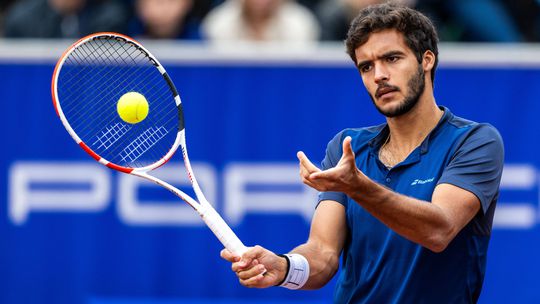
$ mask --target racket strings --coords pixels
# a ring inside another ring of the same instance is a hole
[[[103,81],[95,81],[99,77],[106,79],[125,79],[129,71],[125,71],[121,74],[121,69],[113,69],[107,64],[112,64],[115,62],[107,62],[108,57],[109,55],[107,49],[102,46],[104,45],[98,45],[98,49],[92,48],[95,44],[88,43],[84,45],[79,49],[81,54],[76,51],[72,53],[78,57],[76,61],[74,57],[70,57],[71,64],[78,68],[81,66],[85,67],[76,75],[70,76],[74,79],[78,79],[88,74],[92,74],[92,77],[88,78],[86,81],[91,84],[82,90],[72,90],[73,94],[77,94],[78,96],[69,95],[64,97],[67,100],[76,100],[77,97],[84,96],[97,90],[97,86],[102,85]],[[82,111],[86,111],[91,110],[95,112],[102,112],[102,108],[98,108],[94,107],[90,109],[86,109],[82,107],[73,107],[80,112],[72,113],[76,116]],[[112,92],[120,87],[121,83],[119,82],[116,87],[98,87],[103,92]],[[96,70],[87,70],[95,67],[92,64],[94,61],[103,67]],[[96,61],[96,54],[100,54],[104,62]],[[137,71],[132,74],[142,73],[143,65],[140,65]],[[96,105],[107,106],[107,103],[95,103],[94,106]],[[132,56],[134,52],[125,54],[128,56]],[[109,84],[115,84],[115,81],[108,81]],[[78,86],[78,83],[73,83],[73,86]],[[136,56],[141,56],[140,51]],[[102,99],[106,99],[105,95]],[[93,50],[87,50],[91,48]],[[88,54],[94,54],[91,56]],[[150,73],[144,73],[148,75]]]
[[[149,56],[132,43],[113,39],[94,39],[82,44],[69,54],[60,72],[57,89],[62,110],[76,133],[85,143],[90,143],[90,148],[107,160],[119,165],[136,168],[146,166],[161,159],[172,149],[179,125],[178,118],[178,111],[171,88]],[[147,118],[138,124],[130,125],[120,120],[116,110],[116,104],[121,95],[131,91],[139,92],[146,97],[150,105],[150,112]]]
[[[137,52],[137,48],[131,47],[131,53],[126,53],[132,60],[135,65],[136,70],[131,72],[132,75],[139,74],[146,75],[146,77],[139,82],[144,83],[151,84],[150,77],[155,77],[156,75],[152,73],[143,73],[142,69],[150,69],[150,71],[156,70],[152,67],[141,65],[136,59],[142,58],[144,56],[142,52]],[[104,52],[105,54],[104,58],[107,59],[112,53],[106,48],[102,45],[98,45],[98,49],[94,49],[92,53]],[[117,74],[122,71],[118,69],[118,73],[110,76],[109,78],[114,79],[120,79],[125,78],[125,74],[131,71],[129,71],[125,71],[123,75]],[[108,91],[114,91],[118,89],[123,85],[119,81],[116,87],[106,87],[105,89]],[[96,76],[108,76],[108,74],[102,74],[100,70],[96,74]],[[119,46],[125,49],[126,45],[119,44]],[[132,85],[138,79],[134,79],[131,83]],[[120,57],[125,63],[127,63],[124,58]],[[107,65],[104,65],[103,69],[107,69]],[[120,54],[117,49],[114,53]],[[114,62],[105,62],[105,64],[109,64]],[[136,57],[133,57],[133,55],[136,51]],[[86,90],[91,90],[92,88],[91,86]],[[127,82],[128,88],[130,83]],[[89,47],[92,45],[87,45],[85,46]],[[112,73],[113,69],[109,69]],[[111,82],[112,85],[116,82]],[[83,47],[82,50],[86,50]],[[161,77],[160,73],[158,76]]]
[[[80,46],[80,52],[73,52],[74,56],[70,58],[72,62],[70,62],[78,68],[81,66],[86,67],[81,69],[77,75],[72,75],[73,78],[78,79],[82,76],[89,74],[88,69],[94,69],[93,63],[98,63],[102,68],[90,72],[93,76],[86,80],[91,84],[82,91],[74,91],[73,94],[81,94],[84,96],[85,93],[95,91],[97,86],[101,85],[103,81],[96,81],[96,78],[119,79],[125,79],[130,70],[127,70],[122,73],[122,69],[112,69],[109,65],[119,65],[115,62],[107,59],[111,57],[111,53],[103,44],[90,43]],[[131,53],[126,52],[126,56],[131,57],[137,70],[132,72],[131,74],[139,73],[154,76],[148,73],[143,73],[142,69],[149,68],[137,63],[136,59],[143,56],[142,52],[137,52],[134,47]],[[99,88],[106,92],[110,92],[116,90],[122,85],[121,82],[115,81],[111,82],[106,82],[112,85],[116,85],[116,87],[109,86]],[[126,67],[130,67],[122,57],[118,57],[124,61]],[[73,100],[73,96],[65,96],[69,100]],[[114,48],[115,46],[109,43],[110,48]],[[98,53],[101,59],[97,60],[97,55]],[[96,111],[100,109],[92,109]],[[134,53],[136,56],[132,57]],[[118,54],[118,51],[114,51]]]
[[[93,93],[99,89],[100,91],[107,92],[109,88],[101,88],[96,86],[100,86],[102,81],[96,81],[97,77],[111,78],[109,74],[115,70],[109,68],[107,73],[102,73],[107,70],[107,66],[105,65],[100,69],[96,69],[92,70],[93,66],[89,60],[82,57],[80,61],[69,60],[68,63],[74,65],[79,72],[75,75],[70,76],[71,79],[77,79],[86,78],[86,81],[91,84],[83,88],[76,82],[72,83],[71,88],[75,87],[77,89],[72,89],[72,95],[67,95],[63,97],[63,100],[69,100],[77,104],[77,106],[71,107],[72,112],[66,110],[66,114],[76,117],[80,115],[83,112],[88,112],[92,111],[98,113],[103,113],[103,107],[110,106],[105,103],[89,103],[90,107],[81,105],[78,99]],[[87,45],[84,45],[80,49],[82,53]],[[92,124],[88,123],[88,128],[91,128]],[[73,52],[74,55],[79,55],[78,52]],[[103,119],[103,116],[99,117],[95,119]],[[116,77],[120,77],[120,75],[112,75]],[[84,68],[79,69],[80,65]],[[91,77],[87,78],[90,73]],[[72,60],[74,57],[70,57]],[[84,130],[80,131],[84,133]]]
[[[158,90],[154,89],[148,89],[156,81],[151,81],[154,80],[149,77],[158,77],[158,81],[162,77],[160,73],[155,73],[158,71],[153,67],[148,67],[152,73],[144,73],[140,70],[144,67],[140,67],[132,73],[135,74],[146,75],[146,78],[139,79],[139,83],[146,84],[141,87],[141,91],[157,92],[155,93],[162,92],[168,95],[170,91],[167,91],[167,87],[164,87]],[[165,99],[169,96],[148,95],[147,98],[151,100],[158,100]],[[125,87],[132,87],[137,80],[138,79],[134,79],[133,81],[126,83]],[[115,91],[121,88],[120,82],[116,87],[112,88],[106,88],[110,91]],[[139,57],[142,57],[140,52],[138,52]],[[125,45],[120,45],[121,47],[125,47]],[[160,112],[155,114],[164,114]],[[115,52],[118,53],[118,52],[115,48]],[[161,118],[161,115],[157,116]],[[134,47],[131,48],[136,50]],[[115,116],[114,112],[112,115]],[[132,59],[135,60],[136,58]]]
[[[153,139],[156,137],[145,138],[148,133],[153,134],[154,131],[152,127],[150,127],[140,136],[134,141],[125,149],[119,155],[124,155],[121,160],[132,162],[138,159],[143,153],[147,152],[150,148],[156,144],[159,139],[164,138],[161,136],[157,139],[151,142],[151,145],[149,145],[151,139]],[[141,80],[141,83],[146,83],[147,85],[143,87],[143,90],[153,82],[149,81],[147,76],[146,79]],[[151,95],[147,95],[149,100],[163,98],[166,96],[160,97],[155,97]],[[157,154],[153,152],[153,158],[157,157],[162,156],[162,153]],[[155,114],[159,115],[156,117],[162,117],[161,111]],[[159,130],[163,132],[164,128],[161,127]],[[117,153],[117,151],[112,151],[112,153]],[[129,83],[127,86],[130,87]],[[126,151],[128,153],[126,156]]]
[[[79,79],[82,75],[86,76],[89,69],[94,69],[97,67],[93,63],[99,64],[102,66],[101,70],[96,70],[92,77],[86,80],[92,84],[97,85],[100,83],[95,81],[95,78],[108,76],[108,73],[103,73],[103,70],[107,69],[106,61],[107,57],[100,55],[100,56],[104,57],[100,60],[96,60],[98,53],[95,48],[89,49],[96,43],[87,43],[82,45],[72,53],[66,62],[71,63],[77,67],[79,72],[75,75],[69,75],[74,79]],[[87,87],[87,90],[91,90],[93,87],[91,85]],[[73,91],[74,94],[80,94],[81,92],[77,91]],[[68,99],[74,96],[66,96]],[[80,68],[82,66],[85,68]],[[113,70],[110,70],[111,73]]]
[[[151,148],[169,132],[165,128],[161,127],[156,128],[150,128],[148,129],[140,135],[123,150],[121,154],[123,161],[132,162],[136,161],[138,158]]]
[[[141,73],[148,76],[143,80],[147,81],[149,77],[156,76],[149,73],[142,73],[141,69],[150,68],[149,66],[145,66],[136,61],[137,57],[143,57],[143,52],[136,52],[137,56],[133,58],[133,53],[138,50],[133,47],[131,53],[126,53],[133,61],[133,65],[138,69],[134,71],[126,70],[121,75],[122,69],[112,69],[106,64],[111,64],[118,65],[116,61],[107,62],[107,58],[111,58],[112,54],[108,48],[98,43],[97,48],[93,48],[91,54],[102,53],[103,62],[99,64],[103,66],[102,70],[108,69],[109,73],[104,73],[99,70],[94,73],[94,77],[102,77],[109,76],[108,79],[124,79],[127,73],[133,75]],[[105,91],[114,91],[124,84],[120,83],[122,82],[115,81],[106,83],[115,84],[117,85],[114,87],[107,86],[109,87],[101,88]],[[75,64],[86,61],[86,66],[92,67],[92,62],[83,58],[79,61],[75,62]],[[86,44],[81,47],[81,50],[85,52],[85,54],[90,54],[85,50],[94,44]],[[98,85],[98,83],[91,78],[90,80],[94,85]],[[90,91],[96,88],[90,86],[86,90]],[[122,59],[124,63],[128,64],[123,57],[116,56]],[[108,75],[114,71],[118,72],[116,74]],[[115,54],[120,54],[116,49]],[[138,80],[135,78],[132,83]],[[110,48],[115,47],[112,44]],[[77,75],[77,79],[81,76]],[[123,47],[123,44],[118,46]],[[155,70],[152,66],[152,71]],[[74,53],[78,55],[76,51]],[[129,65],[123,65],[129,67]],[[83,69],[81,72],[85,72]]]
[[[93,144],[93,147],[97,145],[96,149],[102,148],[107,149],[113,145],[117,141],[126,133],[130,130],[129,126],[125,124],[120,123],[116,123],[108,127],[102,131],[96,136],[96,140]]]
[[[173,118],[169,115],[162,115],[164,110],[165,111],[167,110],[162,108],[163,109],[158,109],[156,113],[159,117],[171,117],[171,118],[164,123],[164,125],[168,125],[174,118]],[[144,152],[148,151],[148,149],[144,149],[142,154],[141,152],[137,157],[123,157],[122,160],[126,160],[133,161],[139,158]],[[147,96],[149,100],[156,99],[160,99],[165,97],[163,96],[154,96],[151,95]],[[148,79],[144,79],[140,82],[146,83],[147,85],[143,87],[143,89],[147,87],[152,83],[146,80]],[[136,147],[137,145],[137,141],[136,141],[129,147]],[[133,150],[133,151],[130,156],[131,156],[139,150]],[[153,130],[151,126],[147,131],[152,132]],[[120,151],[110,151],[113,153],[117,153]],[[123,154],[125,152],[125,148],[121,153]],[[115,52],[117,52],[117,50],[115,47]],[[146,143],[148,141],[146,141],[142,143]],[[164,91],[168,93],[166,90]]]
[[[173,115],[164,115],[164,111],[169,111],[165,108],[161,108],[155,109],[153,108],[152,110],[157,117],[169,117],[171,118],[164,122],[162,122],[162,125],[170,125],[173,120],[175,119]],[[109,151],[109,153],[114,154],[121,153],[122,146],[117,146],[116,149]],[[149,95],[147,100],[158,100],[161,98],[167,98],[164,96],[155,96]],[[150,129],[147,130],[152,130],[154,124],[158,124],[157,123],[156,121],[153,125],[146,126]],[[120,134],[110,133],[111,134],[106,134],[106,136],[113,136],[118,135]],[[159,155],[155,154],[153,158],[155,158]],[[115,141],[119,139],[115,138]]]

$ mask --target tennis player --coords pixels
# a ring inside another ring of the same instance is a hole
[[[329,142],[321,169],[317,168],[302,152],[298,153],[301,177],[304,183],[320,191],[319,200],[312,222],[309,240],[283,256],[256,245],[240,257],[223,250],[221,256],[231,262],[242,286],[262,288],[276,285],[292,289],[313,289],[322,287],[337,273],[342,255],[342,268],[335,288],[334,303],[473,303],[478,301],[485,275],[487,251],[503,166],[503,145],[499,133],[492,125],[473,122],[456,116],[447,108],[437,105],[433,93],[433,82],[438,59],[437,35],[432,22],[418,11],[395,4],[382,4],[364,9],[352,23],[346,41],[347,51],[357,67],[365,87],[379,112],[386,117],[386,124],[364,128],[343,130]]]

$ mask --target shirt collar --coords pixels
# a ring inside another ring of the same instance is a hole
[[[387,124],[386,123],[381,125],[380,124],[380,129],[376,135],[368,142],[369,146],[373,149],[377,148],[377,149],[381,147],[384,143],[388,137],[389,133],[389,128]]]
[[[443,115],[433,130],[429,133],[420,146],[420,150],[421,154],[427,153],[429,145],[430,138],[436,135],[440,130],[444,124],[448,121],[454,116],[449,109],[443,106],[439,106],[439,109],[444,110]],[[385,123],[377,134],[368,142],[369,146],[373,149],[379,149],[383,145],[387,138],[389,134],[389,126]]]
[[[448,121],[454,116],[450,111],[449,109],[443,106],[439,106],[439,109],[443,110],[443,115],[435,127],[426,137],[422,143],[420,147],[420,151],[422,155],[428,152],[429,145],[431,138],[435,136],[443,127],[444,124]]]

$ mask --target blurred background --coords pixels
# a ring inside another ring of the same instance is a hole
[[[113,31],[136,37],[163,63],[178,88],[184,104],[188,147],[197,177],[207,197],[247,245],[260,244],[277,252],[286,252],[306,240],[317,193],[303,186],[297,176],[296,151],[303,150],[315,162],[322,160],[327,142],[342,128],[381,124],[384,120],[374,109],[355,68],[347,57],[342,43],[350,21],[362,7],[383,1],[354,0],[0,0],[0,101],[4,112],[0,125],[5,140],[0,153],[0,303],[331,303],[334,281],[317,291],[291,291],[280,288],[253,290],[241,287],[226,262],[218,258],[221,245],[190,208],[164,190],[134,177],[118,174],[94,162],[74,144],[56,116],[50,96],[50,82],[56,61],[70,44],[81,37],[97,31]],[[502,133],[506,150],[505,167],[489,253],[486,277],[480,303],[539,303],[538,282],[540,243],[539,177],[540,87],[540,2],[535,0],[402,0],[405,4],[418,9],[434,19],[441,39],[440,64],[435,83],[436,102],[449,108],[458,116],[493,124]],[[180,156],[176,160],[157,170],[158,175],[180,187],[189,189]]]

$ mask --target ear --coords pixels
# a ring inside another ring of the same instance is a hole
[[[428,73],[429,72],[433,69],[435,62],[436,57],[434,53],[430,50],[428,50],[423,54],[422,63],[424,72]]]

